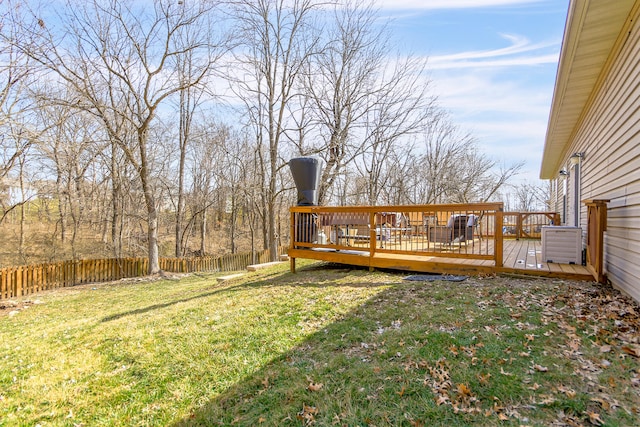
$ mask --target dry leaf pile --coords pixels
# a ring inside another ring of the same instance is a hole
[[[454,381],[452,373],[467,366],[481,366],[485,361],[480,354],[484,346],[481,341],[469,346],[451,345],[448,349],[450,355],[435,361],[405,359],[401,364],[406,372],[423,372],[422,384],[432,391],[436,405],[450,407],[455,414],[469,414],[495,418],[501,421],[516,420],[525,426],[528,421],[527,412],[541,408],[559,408],[551,425],[564,426],[605,425],[605,416],[619,410],[640,416],[640,312],[636,303],[615,290],[589,284],[572,286],[557,286],[551,294],[525,290],[504,293],[498,301],[478,300],[477,307],[481,310],[503,303],[509,308],[513,323],[504,325],[484,325],[483,331],[498,337],[511,328],[526,332],[520,348],[508,348],[504,350],[504,358],[492,361],[500,365],[500,375],[523,379],[533,393],[530,402],[515,404],[502,403],[496,396],[484,395],[467,383]],[[560,367],[538,363],[532,354],[569,361],[573,374],[582,385],[578,391],[566,385],[554,382],[553,375]],[[541,348],[535,326],[519,320],[529,311],[534,309],[541,313],[541,323],[548,328],[544,336],[554,338],[560,343],[557,347]],[[579,413],[562,409],[565,402],[589,396],[587,408]],[[454,334],[476,319],[468,315],[464,322],[439,326],[438,331]],[[620,377],[619,372],[607,371],[622,362],[628,373],[628,382],[619,385],[615,379]],[[484,386],[494,380],[489,372],[482,372],[476,375],[478,382]],[[518,358],[530,359],[527,370],[517,370],[513,363]],[[375,343],[370,343],[360,347],[381,352]],[[627,397],[623,403],[617,399],[621,392]],[[401,398],[405,391],[404,386],[398,394]],[[540,383],[532,380],[541,377]]]

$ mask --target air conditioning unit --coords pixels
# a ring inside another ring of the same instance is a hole
[[[546,262],[576,264],[582,264],[582,228],[569,226],[543,226],[541,230],[542,248],[542,261]]]

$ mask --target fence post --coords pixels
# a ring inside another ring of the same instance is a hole
[[[0,300],[8,297],[7,295],[6,276],[7,276],[5,268],[1,268],[3,269],[0,269]]]
[[[23,287],[22,280],[22,267],[18,267],[15,271],[15,275],[16,279],[15,280],[15,285],[14,295],[15,297],[20,296],[22,296],[22,291]]]

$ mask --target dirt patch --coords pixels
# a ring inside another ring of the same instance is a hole
[[[34,305],[43,304],[42,300],[34,299],[27,300],[21,301],[10,300],[0,301],[0,317],[5,315],[11,317],[28,308]]]

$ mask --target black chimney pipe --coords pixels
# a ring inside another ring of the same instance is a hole
[[[318,191],[321,177],[322,163],[319,158],[311,157],[300,157],[291,159],[288,163],[298,192],[298,206],[316,206],[318,202]],[[299,213],[296,217],[296,240],[301,242],[312,243],[317,240],[317,215],[309,213]]]
[[[298,191],[298,206],[316,206],[318,202],[318,191],[320,182],[322,167],[322,162],[319,158],[311,157],[292,158],[289,162],[289,166]]]

